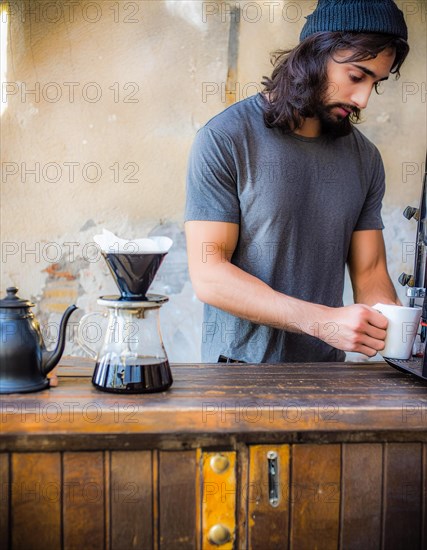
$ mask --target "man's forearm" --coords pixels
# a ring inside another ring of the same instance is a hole
[[[308,334],[322,340],[333,347],[346,351],[356,351],[372,356],[384,347],[386,322],[384,316],[367,306],[358,304],[337,308],[306,302],[275,291],[262,281],[240,269],[227,261],[211,265],[209,269],[204,266],[203,272],[190,273],[197,296],[200,300],[241,318],[246,319],[254,323],[266,325],[283,330]]]
[[[380,275],[377,274],[366,280],[364,283],[354,287],[354,303],[362,303],[371,306],[377,303],[380,303],[402,305],[398,297],[394,286],[387,272]]]
[[[266,325],[284,330],[315,335],[316,325],[328,307],[303,301],[286,295],[274,290],[261,280],[247,273],[229,262],[224,262],[214,266],[209,272],[209,277],[193,282],[198,298],[202,301],[253,323]]]

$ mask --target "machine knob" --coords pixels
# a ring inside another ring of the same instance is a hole
[[[419,216],[419,209],[415,208],[416,207],[407,206],[404,211],[403,214],[403,216],[409,220],[413,218],[414,217],[418,222]]]
[[[413,276],[405,273],[403,273],[399,276],[398,281],[402,286],[413,286],[414,284]]]
[[[209,541],[212,544],[219,546],[224,544],[230,540],[231,536],[230,532],[228,528],[221,524],[216,524],[209,530],[208,537]]]

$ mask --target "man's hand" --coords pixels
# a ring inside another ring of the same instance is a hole
[[[368,306],[359,304],[336,308],[328,308],[322,312],[323,319],[319,321],[319,330],[318,337],[330,345],[343,351],[356,352],[362,353],[370,357],[374,356],[379,351],[384,350],[384,343],[388,321],[386,317],[374,309]]]

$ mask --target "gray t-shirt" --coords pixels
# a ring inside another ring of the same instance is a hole
[[[189,160],[185,220],[223,221],[239,224],[239,238],[231,262],[243,270],[259,278],[275,290],[296,298],[333,307],[342,307],[345,268],[352,233],[356,230],[382,229],[381,204],[385,189],[383,164],[377,148],[355,128],[350,135],[336,139],[323,135],[316,138],[308,138],[265,127],[263,116],[263,96],[258,94],[233,105],[209,121],[197,134]],[[220,355],[247,362],[294,362],[341,361],[345,359],[345,353],[311,336],[289,332],[241,319],[205,303],[202,336],[202,362],[216,362]],[[215,253],[215,246],[205,242],[203,254]]]

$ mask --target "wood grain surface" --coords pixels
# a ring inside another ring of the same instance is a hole
[[[160,550],[181,550],[185,549],[196,550],[196,484],[195,480],[196,462],[196,451],[179,451],[177,452],[159,452],[159,512]]]
[[[146,451],[136,452],[132,451],[111,452],[110,459],[111,463],[110,478],[110,500],[111,512],[110,516],[111,546],[113,550],[130,550],[136,548],[150,548],[153,537],[153,512],[152,451]]]
[[[106,546],[105,501],[105,489],[104,452],[84,452],[78,453],[70,452],[63,455],[63,535],[65,548],[84,548],[88,550],[96,550]]]
[[[11,487],[12,498],[11,502],[10,521],[11,539],[14,549],[18,550],[57,548],[61,547],[61,458],[60,453],[35,453],[13,453],[12,458]]]
[[[125,395],[100,392],[92,386],[90,377],[62,377],[60,367],[58,387],[31,394],[2,395],[0,402],[2,434],[17,436],[29,433],[50,436],[63,433],[86,434],[170,434],[174,432],[182,434],[247,433],[276,433],[391,430],[405,432],[409,430],[426,434],[427,422],[427,385],[382,363],[337,363],[328,364],[244,365],[229,364],[172,366],[174,383],[169,391],[156,394]]]
[[[341,516],[342,520],[341,537],[341,544],[343,548],[350,550],[358,550],[362,548],[369,550],[380,548],[381,544],[381,531],[382,527],[381,516],[378,512],[382,506],[383,476],[383,445],[372,443],[370,444],[343,444],[342,449],[342,476],[341,499]]]
[[[0,456],[0,539],[7,549],[9,546],[9,520],[10,522],[9,514],[11,505],[10,498],[10,465],[9,467],[10,455],[7,453],[1,453]]]
[[[341,481],[340,477],[341,449],[339,445],[295,445],[292,449],[291,484],[290,486],[291,516],[290,547],[303,550],[307,549],[326,550],[336,549],[339,542],[339,524]]]
[[[420,505],[422,497],[422,478],[426,471],[422,463],[422,447],[419,443],[409,444],[396,444],[385,445],[384,470],[385,479],[384,484],[385,513],[383,518],[384,524],[383,530],[384,534],[384,547],[391,550],[397,550],[401,548],[420,548],[421,534],[422,509]]]

